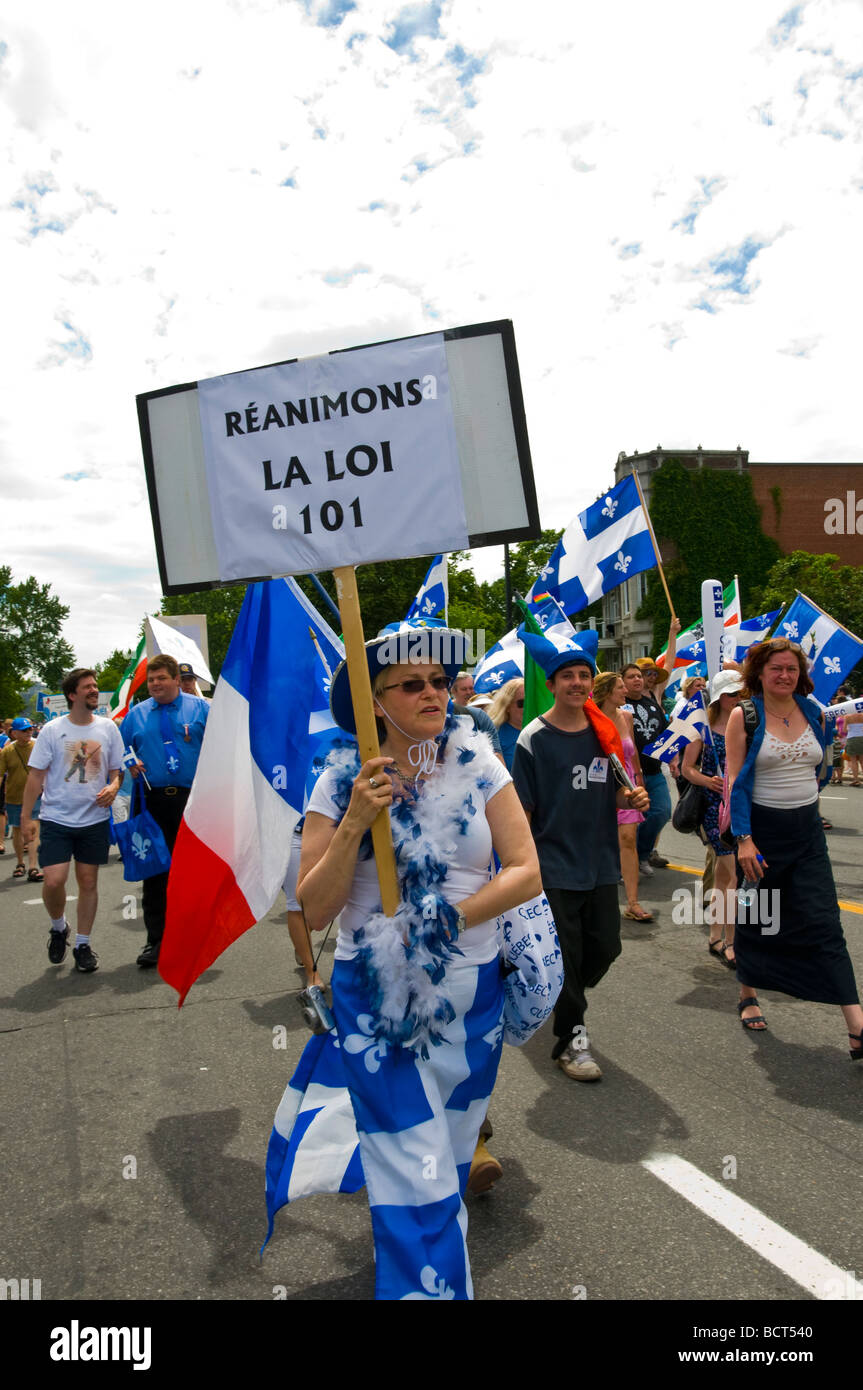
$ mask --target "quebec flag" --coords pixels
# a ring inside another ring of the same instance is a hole
[[[535,604],[548,597],[556,598],[569,615],[580,611],[633,575],[656,566],[656,557],[634,476],[623,480],[579,515],[566,531],[528,595],[528,603]]]
[[[510,680],[524,677],[524,647],[514,629],[502,638],[500,642],[489,650],[475,668],[473,675],[475,692],[479,694],[492,694]]]
[[[667,710],[670,706],[669,702],[673,703],[677,697],[684,681],[689,678],[699,676],[707,680],[708,672],[706,663],[702,660],[695,660],[686,665],[675,667],[666,685],[662,687],[661,698]]]
[[[333,1031],[309,1039],[277,1111],[268,1147],[266,1166],[266,1193],[268,1229],[264,1247],[272,1236],[275,1213],[287,1203],[303,1196],[326,1192],[356,1192],[365,1185],[355,1120],[338,1039]]]
[[[814,697],[823,704],[827,704],[830,698],[863,656],[863,643],[834,620],[798,590],[797,596],[774,632],[773,637],[784,637],[800,645],[809,665]]]
[[[706,709],[702,692],[698,690],[692,700],[686,703],[677,715],[672,717],[667,729],[655,740],[642,748],[642,755],[654,758],[664,762],[670,762],[685,745],[697,739],[705,740],[711,743]]]
[[[747,620],[736,626],[724,628],[721,639],[722,664],[732,661],[743,663],[750,646],[765,640],[770,629],[783,609],[778,609]]]
[[[681,664],[690,664],[696,661],[704,662],[705,646],[703,636],[697,638],[687,646],[683,648],[677,647],[675,667]]]
[[[448,575],[446,555],[437,555],[433,561],[420,588],[415,597],[406,615],[406,621],[418,619],[441,618],[445,620],[448,600]]]
[[[310,766],[336,734],[327,706],[326,668],[333,669],[343,658],[343,645],[292,579],[275,579],[249,584],[212,701],[195,777],[176,841],[168,884],[166,926],[158,967],[160,975],[180,993],[180,1004],[193,983],[230,944],[269,912],[282,885],[288,863],[293,829],[304,809]]]

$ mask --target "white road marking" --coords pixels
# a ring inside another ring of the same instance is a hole
[[[721,1184],[710,1178],[689,1162],[674,1154],[656,1154],[642,1161],[643,1167],[818,1299],[830,1301],[863,1301],[863,1284],[854,1277],[854,1273],[840,1268]]]

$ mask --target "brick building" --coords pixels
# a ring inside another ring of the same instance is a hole
[[[750,463],[748,469],[752,478],[754,494],[762,510],[762,531],[776,540],[784,554],[798,549],[818,553],[836,553],[844,564],[860,565],[863,561],[863,464],[859,463]]]
[[[750,462],[748,451],[737,446],[733,451],[665,449],[660,446],[646,453],[620,454],[615,467],[616,484],[636,469],[649,508],[652,477],[666,459],[677,459],[688,469],[708,468],[749,473],[761,512],[762,531],[776,540],[784,554],[799,549],[815,553],[836,553],[843,564],[863,564],[863,463]],[[604,652],[606,669],[620,669],[623,664],[652,653],[652,624],[634,618],[646,591],[648,573],[634,576],[603,598],[599,648]],[[661,550],[666,553],[663,542],[673,542],[673,538],[657,537]],[[727,582],[731,576],[716,576]]]

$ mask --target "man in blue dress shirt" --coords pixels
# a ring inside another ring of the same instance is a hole
[[[120,729],[124,744],[134,752],[138,761],[131,774],[136,777],[143,770],[150,787],[145,790],[146,806],[163,831],[169,849],[173,849],[196,769],[209,709],[207,701],[181,692],[179,668],[175,658],[160,654],[148,661],[147,684],[150,697],[131,708]],[[142,896],[147,942],[136,963],[143,968],[157,966],[165,921],[168,872],[144,879]]]

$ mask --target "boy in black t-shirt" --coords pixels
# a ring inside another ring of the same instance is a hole
[[[547,686],[555,698],[551,709],[522,729],[516,747],[512,770],[515,786],[530,821],[537,847],[544,889],[555,920],[564,966],[564,985],[554,1013],[555,1046],[551,1056],[571,1079],[599,1080],[602,1072],[590,1053],[584,1018],[587,1004],[584,990],[597,984],[621,950],[617,883],[620,876],[616,807],[648,810],[649,802],[645,790],[617,788],[609,756],[612,739],[620,740],[612,724],[589,699],[596,668],[597,632],[580,632],[568,641],[552,641],[519,628],[519,636],[547,674]]]

